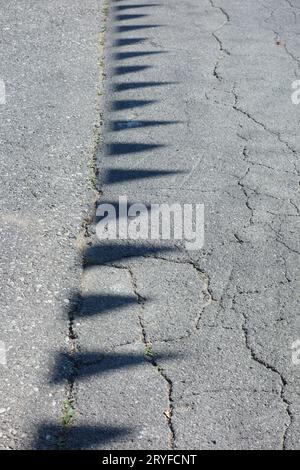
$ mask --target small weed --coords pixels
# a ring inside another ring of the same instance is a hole
[[[154,357],[154,353],[152,347],[152,345],[148,345],[145,347],[145,351],[144,353],[146,357],[152,358]]]
[[[64,427],[65,427],[69,426],[74,417],[75,412],[74,407],[74,400],[69,398],[70,399],[66,399],[63,403],[63,410],[62,423]]]

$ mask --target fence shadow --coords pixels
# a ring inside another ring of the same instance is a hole
[[[122,157],[135,158],[168,147],[164,142],[144,142],[146,128],[162,128],[180,123],[181,121],[147,118],[147,110],[158,103],[157,99],[145,96],[141,99],[133,98],[130,92],[141,90],[166,89],[170,86],[176,86],[177,81],[154,81],[147,78],[146,74],[155,67],[155,59],[169,52],[165,51],[139,50],[134,48],[146,43],[148,38],[137,34],[150,30],[154,31],[164,25],[156,24],[140,24],[139,20],[144,20],[151,15],[151,9],[158,7],[159,3],[131,4],[129,0],[127,4],[121,4],[114,0],[111,10],[113,17],[114,35],[112,39],[112,62],[111,89],[113,94],[109,108],[113,116],[106,121],[109,138],[99,153],[101,159],[109,161]],[[111,374],[120,369],[127,369],[150,361],[142,354],[118,354],[111,352],[91,351],[84,353],[79,351],[67,353],[57,352],[52,373],[49,381],[53,384],[87,381],[92,377],[104,374]],[[63,433],[66,438],[65,448],[97,448],[119,439],[126,439],[134,430],[127,426],[115,427],[106,426],[102,424],[81,426],[77,424],[76,419],[66,431],[60,424],[43,423],[38,427],[33,449],[55,448]],[[124,243],[112,242],[96,243],[86,249],[83,261],[84,270],[91,265],[106,265],[125,259],[152,256],[174,250],[174,246],[144,243]],[[79,292],[71,298],[69,316],[71,326],[77,317],[88,319],[97,315],[113,315],[116,310],[125,308],[137,302],[136,297],[123,295],[83,295]],[[140,167],[130,168],[107,166],[99,176],[99,186],[119,184],[160,178],[172,177],[183,172],[173,169],[151,168]],[[140,140],[130,141],[127,132],[132,129],[140,130]],[[128,114],[137,109],[146,110],[143,119],[139,120]],[[146,61],[151,59],[151,63],[123,64],[136,59]],[[114,116],[118,112],[129,113],[121,118]],[[146,13],[134,13],[144,8],[148,8]],[[160,359],[172,359],[171,355]],[[114,135],[119,138],[114,140]],[[135,79],[139,76],[140,80]]]

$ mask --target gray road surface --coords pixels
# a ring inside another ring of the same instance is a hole
[[[45,422],[60,426],[65,390],[65,383],[55,385],[50,381],[57,354],[68,349],[68,322],[67,303],[79,283],[81,264],[75,244],[84,217],[89,208],[91,197],[87,166],[94,125],[97,121],[95,102],[99,74],[98,67],[99,5],[96,0],[38,0],[0,1],[0,28],[1,32],[0,75],[6,86],[6,105],[0,105],[0,122],[1,208],[0,223],[1,257],[0,265],[1,279],[0,307],[1,315],[0,341],[4,342],[6,354],[6,368],[0,363],[0,448],[33,448],[37,445],[55,445],[50,433],[39,438],[39,430]]]
[[[299,40],[300,0],[212,0],[110,1],[105,59],[100,61],[100,74],[105,74],[102,139],[97,148],[97,203],[117,203],[119,196],[127,196],[130,203],[196,203],[205,205],[205,244],[202,250],[187,251],[183,242],[97,240],[95,218],[86,224],[82,275],[73,245],[86,207],[92,196],[88,190],[87,150],[95,115],[93,101],[97,86],[97,31],[99,24],[95,2],[86,0],[65,8],[66,16],[58,13],[57,2],[52,1],[46,11],[38,6],[27,9],[21,30],[15,12],[7,19],[14,42],[9,39],[2,70],[9,94],[7,107],[1,107],[1,140],[5,139],[2,231],[4,254],[2,261],[4,276],[1,339],[8,344],[8,368],[2,369],[1,440],[3,447],[53,447],[59,442],[72,449],[300,449],[300,366],[293,358],[292,344],[300,339],[299,308],[299,174],[299,107],[291,102],[292,84],[300,75]],[[64,417],[75,414],[66,427],[61,427],[62,404],[65,399]],[[64,299],[72,299],[68,322]],[[41,39],[36,43],[37,28]]]

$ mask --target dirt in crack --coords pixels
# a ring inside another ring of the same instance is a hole
[[[85,266],[85,252],[90,238],[89,229],[94,220],[98,201],[102,195],[101,191],[98,187],[98,173],[96,157],[97,150],[102,141],[101,129],[102,121],[102,108],[101,103],[103,94],[105,77],[104,62],[104,51],[106,40],[106,36],[108,16],[108,0],[104,0],[104,2],[99,19],[101,26],[99,37],[99,78],[98,89],[96,95],[95,107],[98,117],[97,121],[92,130],[91,144],[88,153],[89,180],[89,184],[94,194],[89,213],[84,219],[81,225],[81,228],[75,242],[75,246],[80,254],[83,270]],[[75,384],[79,369],[76,356],[79,350],[78,339],[74,327],[74,320],[81,308],[82,302],[81,293],[73,295],[71,294],[68,309],[68,332],[67,334],[69,346],[68,356],[69,366],[69,372],[62,406],[61,427],[58,437],[58,441],[57,445],[59,449],[66,449],[69,430],[74,420],[76,408]]]

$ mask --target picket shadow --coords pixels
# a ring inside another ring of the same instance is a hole
[[[135,31],[146,29],[150,29],[157,28],[164,26],[165,25],[155,24],[142,24],[138,25],[119,25],[117,28],[117,32],[120,33]]]
[[[116,17],[117,21],[122,21],[126,20],[137,19],[144,18],[150,16],[147,14],[117,14]]]
[[[80,301],[80,307],[74,315],[74,318],[78,318],[83,319],[87,317],[90,317],[101,314],[101,315],[111,313],[115,310],[125,308],[136,303],[137,300],[135,296],[115,295],[82,295]]]
[[[91,246],[86,249],[84,257],[84,262],[85,266],[107,264],[114,262],[118,262],[132,258],[147,257],[154,256],[160,254],[161,255],[174,252],[175,250],[174,246],[171,244],[160,245],[143,242],[122,243],[118,242],[107,241],[100,244]]]
[[[115,156],[126,155],[134,153],[148,152],[151,150],[153,150],[166,147],[162,144],[147,144],[135,142],[131,142],[129,143],[112,143],[107,145],[107,150],[106,155],[109,156]]]
[[[116,215],[116,220],[118,221],[122,219],[120,215],[120,209],[119,200],[109,200],[103,199],[101,198],[100,202],[97,206],[97,210],[100,205],[103,207],[106,205],[113,207]],[[141,203],[141,201],[135,201],[128,199],[127,200],[127,205],[126,209],[128,214],[128,208],[133,205],[137,203]],[[97,211],[96,209],[96,214],[94,217],[94,224],[97,224],[102,218],[97,215]],[[151,204],[147,203],[148,202],[143,202],[144,206],[146,207],[148,211],[151,209]]]
[[[87,381],[93,377],[112,374],[121,369],[130,369],[152,361],[142,353],[119,353],[96,350],[81,352],[77,350],[70,352],[57,352],[49,379],[52,384],[57,384]],[[113,31],[122,35],[128,33],[128,37],[114,37],[112,59],[117,62],[129,59],[151,59],[151,64],[125,65],[116,64],[111,70],[113,81],[112,90],[116,93],[178,84],[176,82],[163,82],[147,81],[144,75],[154,67],[153,62],[156,57],[168,51],[115,50],[127,46],[137,46],[147,41],[147,37],[131,37],[130,32],[139,32],[150,29],[154,30],[165,25],[153,24],[118,24]],[[83,256],[82,265],[84,270],[95,265],[109,265],[133,258],[162,256],[176,251],[173,243],[137,241],[113,241],[107,240],[87,245]],[[141,129],[141,139],[145,140],[142,132],[144,128],[174,125],[181,121],[161,120],[156,117],[148,121],[145,115],[142,120],[125,118],[124,120],[112,118],[107,124],[110,133],[118,132],[122,140],[115,142],[113,138],[103,146],[97,156],[103,160],[103,157],[136,155],[137,160],[140,154],[167,147],[166,143],[129,142],[127,138],[129,129]],[[70,304],[68,308],[69,334],[72,340],[77,339],[72,326],[77,318],[88,320],[98,315],[113,315],[116,310],[129,307],[137,303],[137,296],[108,294],[99,295],[77,293],[70,297]],[[66,448],[90,448],[103,446],[110,442],[127,437],[133,430],[127,427],[110,427],[100,423],[96,426],[90,425],[81,426],[74,423],[68,428]],[[116,168],[108,167],[99,174],[98,186],[137,182],[142,184],[147,180],[167,179],[186,172],[174,169]],[[134,99],[130,96],[123,99],[112,99],[110,106],[112,112],[143,109],[148,110],[149,106],[159,101],[149,99]],[[39,449],[49,446],[48,436],[54,436],[57,442],[65,431],[62,426],[44,423],[38,427],[34,448]],[[114,11],[119,12],[137,8],[151,8],[159,4],[134,4],[114,5]],[[139,20],[149,14],[129,14],[117,13],[114,19],[120,22]],[[178,355],[163,355],[154,358],[157,362],[173,359]],[[139,81],[131,81],[131,76],[143,72],[143,79]],[[116,82],[124,77],[123,82]],[[101,204],[106,202],[101,199]],[[97,217],[93,222],[97,222]]]
[[[38,427],[35,439],[32,446],[32,450],[64,450],[66,446],[71,450],[89,449],[105,445],[115,440],[129,435],[133,433],[134,429],[127,427],[109,426],[77,425],[73,425],[68,433],[67,443],[65,440],[64,432],[61,426],[49,423],[44,423],[38,426]]]
[[[133,128],[137,128],[158,127],[172,125],[174,125],[183,122],[181,121],[170,121],[148,120],[115,120],[110,122],[110,131],[114,132],[118,132],[126,130],[129,130]]]
[[[112,111],[116,111],[127,110],[139,107],[148,106],[156,103],[156,101],[154,100],[116,100],[111,103],[111,109]]]
[[[131,74],[131,73],[135,73],[147,70],[148,69],[152,67],[148,65],[136,65],[134,66],[121,66],[115,67],[115,69],[113,71],[113,75],[117,76]]]
[[[133,58],[137,58],[141,57],[158,55],[167,53],[167,51],[140,51],[134,52],[136,51],[132,51],[130,52],[119,52],[115,54],[114,59],[115,60],[125,60]]]
[[[149,361],[144,354],[123,353],[119,353],[99,351],[91,351],[87,353],[59,353],[56,358],[51,376],[51,382],[55,384],[66,382],[74,375],[76,376],[76,380],[81,382],[97,375],[110,374],[120,369],[129,368],[141,365],[145,365],[145,361],[151,362]],[[163,354],[155,356],[155,358],[158,362],[164,360],[171,360],[179,355],[171,354]]]
[[[161,6],[161,4],[155,3],[148,3],[144,4],[132,4],[120,5],[114,6],[114,9],[117,11],[122,11],[130,9],[148,8],[152,7],[156,7]]]
[[[144,180],[150,178],[154,178],[170,176],[173,176],[186,173],[182,171],[178,171],[155,169],[156,170],[136,169],[112,168],[106,170],[103,176],[103,184],[119,184],[127,181],[131,181]]]
[[[138,82],[131,82],[117,83],[113,85],[113,89],[115,92],[119,92],[132,90],[144,88],[149,88],[165,86],[171,85],[175,85],[177,83],[175,82],[167,82],[147,81],[140,81]]]
[[[115,48],[116,47],[123,47],[131,45],[136,45],[144,42],[148,39],[147,38],[141,37],[137,38],[119,38],[115,40],[113,44]]]
[[[132,436],[135,432],[135,429],[132,427],[102,426],[74,426],[70,431],[69,435],[70,449],[76,450],[96,448],[100,446],[103,446],[118,439],[119,440],[123,438]]]

